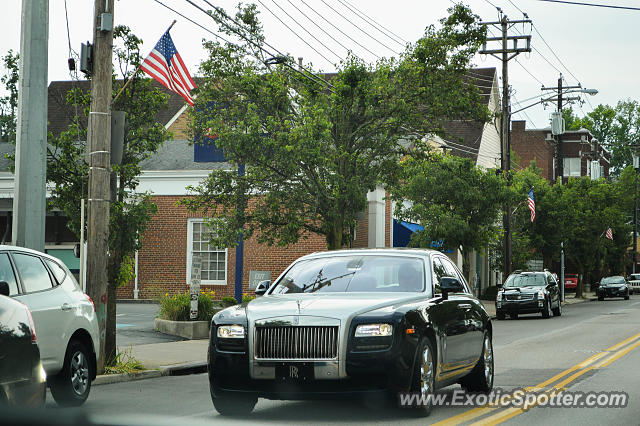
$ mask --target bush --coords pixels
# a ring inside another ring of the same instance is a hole
[[[490,286],[485,289],[485,291],[481,298],[482,300],[495,301],[498,290],[498,286]]]
[[[170,295],[167,292],[160,300],[159,318],[175,321],[186,321],[190,320],[190,312],[191,302],[189,292]],[[201,321],[211,321],[212,316],[216,313],[219,307],[219,303],[214,299],[215,295],[215,291],[202,291],[198,298],[198,316],[196,320]]]
[[[242,298],[242,302],[245,303],[247,303],[255,299],[255,295],[252,295],[248,293],[244,293]]]
[[[237,300],[234,297],[230,296],[224,296],[221,300],[222,306],[226,308],[227,307],[229,307],[238,304]]]

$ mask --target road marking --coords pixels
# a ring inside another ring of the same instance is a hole
[[[553,393],[565,390],[565,385],[571,382],[589,371],[599,368],[606,367],[640,345],[640,342],[632,343],[636,340],[640,339],[640,332],[592,356],[570,368],[559,373],[547,380],[537,385],[523,388],[526,392],[533,391],[538,391],[573,372],[578,371],[543,393]],[[452,426],[467,422],[501,408],[497,406],[484,406],[475,408],[433,424],[435,426]],[[498,413],[480,420],[472,425],[493,425],[501,423],[524,412],[522,408],[511,407]],[[591,366],[590,365],[599,360],[599,362]],[[609,355],[607,359],[600,359]],[[628,344],[627,348],[621,349]]]

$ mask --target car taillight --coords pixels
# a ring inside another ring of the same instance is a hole
[[[94,310],[94,312],[97,312],[95,304],[92,298],[87,294],[85,294],[86,298],[90,301],[93,306]]]

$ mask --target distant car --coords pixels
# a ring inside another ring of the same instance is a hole
[[[578,282],[578,274],[565,274],[564,278],[565,282],[564,281],[565,291],[568,290],[576,291]]]
[[[40,360],[40,355],[34,323],[28,308],[23,304],[9,297],[9,286],[7,282],[0,282],[0,405],[7,404],[23,407],[39,407],[44,405],[46,397],[46,376]]]
[[[598,300],[602,301],[606,297],[622,297],[626,300],[630,300],[629,299],[630,290],[624,277],[622,276],[609,276],[611,277],[606,277],[601,280],[598,287]]]
[[[630,293],[640,293],[640,274],[632,274],[628,277],[627,282],[629,287]]]
[[[222,414],[241,414],[251,412],[259,398],[278,399],[309,399],[333,396],[337,398],[360,394],[370,398],[375,393],[410,392],[420,395],[426,403],[413,408],[418,415],[429,415],[433,402],[429,395],[440,387],[460,383],[467,391],[490,392],[493,386],[492,322],[481,302],[472,295],[460,271],[444,254],[431,250],[375,249],[371,250],[345,250],[317,253],[302,257],[289,266],[273,284],[266,280],[258,284],[255,300],[220,311],[212,319],[208,358],[210,390],[214,408]]]
[[[42,363],[47,376],[47,383],[56,402],[61,405],[74,406],[82,404],[88,397],[92,381],[96,376],[96,371],[99,335],[97,318],[93,301],[84,293],[67,267],[56,258],[40,252],[20,247],[0,245],[0,280],[8,283],[10,295],[27,306],[31,311],[35,324]]]
[[[552,314],[555,316],[560,316],[562,312],[562,307],[558,285],[553,275],[547,271],[540,272],[534,271],[528,272],[516,271],[508,277],[503,286],[500,286],[499,290],[496,296],[496,317],[500,320],[505,319],[507,314],[512,318],[517,319],[519,314],[541,313],[543,318],[549,318]]]

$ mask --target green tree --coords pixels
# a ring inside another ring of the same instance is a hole
[[[366,208],[366,193],[382,183],[393,184],[400,174],[399,161],[410,146],[420,149],[422,134],[443,132],[442,122],[446,118],[487,120],[489,115],[475,86],[465,77],[471,58],[485,38],[485,30],[468,8],[459,5],[450,9],[451,16],[442,20],[440,28],[428,27],[420,40],[409,46],[400,60],[382,59],[372,66],[351,55],[340,64],[336,74],[328,77],[326,87],[305,71],[303,76],[282,65],[265,65],[260,48],[264,39],[255,6],[240,7],[236,17],[241,26],[230,23],[219,10],[213,15],[224,24],[220,28],[231,34],[243,34],[244,44],[232,45],[210,42],[204,44],[210,56],[199,67],[204,78],[192,113],[195,136],[209,129],[220,137],[215,141],[231,164],[246,165],[246,176],[215,169],[194,191],[197,197],[183,201],[189,208],[209,216],[215,246],[234,247],[241,232],[245,238],[256,233],[259,243],[289,245],[312,233],[324,236],[329,249],[338,249],[351,241],[357,214]],[[246,207],[249,194],[260,194]],[[253,52],[259,59],[251,59],[246,52]],[[295,66],[291,58],[286,58],[289,64]]]
[[[2,59],[5,70],[5,74],[0,79],[0,81],[4,86],[8,94],[0,98],[0,142],[10,142],[15,144],[16,136],[16,122],[18,98],[19,64],[19,54],[15,53],[10,49]]]
[[[402,162],[403,172],[401,183],[391,191],[395,202],[395,215],[407,221],[420,224],[425,230],[413,233],[410,245],[421,247],[430,247],[433,241],[442,241],[444,249],[462,250],[464,260],[463,267],[465,276],[469,277],[470,261],[469,255],[474,250],[484,253],[488,245],[499,238],[502,205],[511,198],[503,179],[492,170],[483,170],[471,160],[430,151],[425,158],[409,158]]]
[[[148,193],[136,193],[141,168],[139,163],[154,153],[170,136],[162,124],[155,121],[156,113],[167,106],[168,96],[158,89],[151,80],[136,74],[130,84],[113,105],[113,110],[126,111],[125,135],[122,162],[113,166],[112,187],[112,199],[110,211],[107,310],[108,314],[105,347],[107,363],[114,359],[116,351],[115,342],[116,288],[130,281],[132,277],[130,258],[141,246],[140,236],[157,210]],[[83,120],[76,120],[58,137],[50,136],[47,170],[48,180],[54,184],[50,201],[53,207],[60,209],[68,216],[70,229],[80,235],[80,198],[87,198],[88,166],[85,160],[86,142],[86,129],[82,125]],[[141,62],[139,47],[142,42],[125,26],[117,26],[114,30],[114,39],[118,40],[113,50],[123,80],[117,80],[114,73],[113,96],[121,89],[125,81]],[[67,102],[71,105],[76,105],[87,115],[90,103],[90,93],[76,88],[67,94]]]

